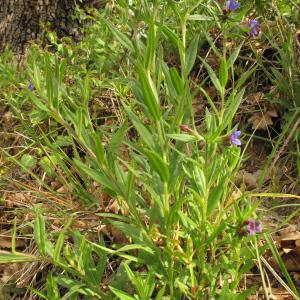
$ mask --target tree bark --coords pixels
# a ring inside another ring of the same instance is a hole
[[[3,51],[7,47],[11,47],[13,51],[19,54],[23,52],[28,42],[38,38],[41,32],[41,28],[42,24],[50,24],[50,29],[56,31],[59,36],[66,35],[76,36],[78,25],[72,17],[76,3],[76,0],[1,0],[0,7],[0,51]]]

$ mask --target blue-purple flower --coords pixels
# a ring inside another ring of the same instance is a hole
[[[33,89],[34,91],[34,85],[30,82],[28,86],[28,89],[32,91]]]
[[[248,230],[250,235],[255,235],[255,234],[260,232],[262,231],[261,226],[261,222],[259,221],[255,221],[254,219],[250,219],[246,222],[248,223],[247,227],[247,231]]]
[[[240,6],[240,3],[235,0],[230,0],[226,2],[226,10],[229,11],[233,11],[237,10]]]
[[[241,145],[241,140],[240,142],[239,138],[241,134],[241,131],[235,129],[231,135],[230,136],[230,140],[232,144],[239,146]]]
[[[250,29],[250,33],[253,37],[257,37],[259,34],[260,28],[260,24],[257,20],[253,19],[252,20],[251,19],[249,23]]]

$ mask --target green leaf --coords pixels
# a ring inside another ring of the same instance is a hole
[[[214,230],[210,235],[207,240],[206,243],[206,244],[210,245],[209,244],[213,243],[214,239],[222,232],[226,229],[226,222],[224,219],[218,226],[218,227],[214,229]]]
[[[38,124],[49,117],[48,113],[39,109],[34,109],[29,112],[29,117],[32,124],[34,126]]]
[[[211,107],[214,111],[217,117],[218,115],[219,117],[219,112],[210,96],[206,91],[206,90],[201,87],[199,87],[200,91],[204,94],[209,103]]]
[[[169,171],[168,167],[161,157],[155,152],[145,149],[143,151],[149,160],[149,162],[151,166],[159,175],[163,182],[168,182],[169,178]]]
[[[206,39],[214,53],[220,60],[222,56],[222,55],[219,50],[219,49],[215,44],[215,40],[212,39],[208,32],[204,31],[204,36],[205,34]]]
[[[222,93],[223,89],[220,82],[212,68],[208,65],[204,59],[200,58],[205,67],[212,82],[216,89],[221,93]]]
[[[197,21],[209,21],[214,20],[213,17],[207,16],[208,15],[192,14],[194,15],[189,15],[188,18],[188,20]]]
[[[140,136],[140,137],[149,148],[153,149],[157,148],[155,146],[155,143],[153,139],[153,135],[137,116],[130,110],[130,108],[125,105],[124,104],[124,108],[129,116],[130,119],[137,130]]]
[[[40,159],[39,164],[44,171],[45,171],[48,176],[55,176],[56,172],[55,171],[55,166],[58,162],[57,158],[54,155],[49,157],[47,156],[45,156]]]
[[[28,154],[24,154],[21,158],[20,162],[22,166],[26,169],[30,169],[30,168],[34,167],[37,161],[37,159],[33,156]]]
[[[53,84],[56,79],[55,77],[54,79],[54,75],[52,71],[52,67],[49,54],[47,53],[46,52],[44,59],[44,64],[45,70],[44,70],[46,82],[46,90],[48,103],[50,107],[51,108],[55,107],[53,102],[54,98]]]
[[[99,166],[103,166],[106,164],[105,151],[102,142],[102,133],[98,132],[93,132],[91,135],[92,140],[94,144],[92,148],[92,149],[96,156]]]
[[[145,67],[147,70],[151,70],[152,65],[154,61],[155,55],[156,46],[155,31],[155,24],[154,26],[153,22],[150,22],[149,26],[147,44],[147,48],[145,56]]]
[[[118,299],[125,300],[136,300],[136,298],[132,297],[128,294],[122,291],[111,286],[109,286],[109,289],[118,297],[120,298]]]
[[[109,177],[103,172],[100,169],[96,170],[92,169],[85,164],[80,161],[76,159],[73,159],[74,163],[79,169],[83,171],[94,180],[102,185],[106,188],[110,189],[110,190],[119,194],[119,195],[123,193],[122,192],[116,183]]]
[[[164,76],[164,79],[165,83],[164,83],[167,88],[169,97],[167,97],[167,98],[170,103],[170,104],[174,105],[176,104],[176,100],[177,94],[178,94],[172,81],[169,68],[167,64],[163,62],[162,63],[162,68]]]
[[[292,89],[289,83],[289,82],[283,74],[276,69],[277,68],[272,67],[271,70],[273,74],[275,77],[274,84],[276,84],[280,90],[290,96],[291,96],[291,91]]]
[[[153,245],[152,241],[150,239],[147,234],[147,233],[144,229],[132,224],[128,224],[123,222],[117,221],[111,221],[111,224],[115,227],[120,230],[129,237],[133,239],[133,240],[137,245],[133,246],[137,248],[140,246],[138,245],[146,246],[152,249]],[[149,252],[146,247],[145,251]]]
[[[150,253],[150,254],[154,254],[153,249],[149,248],[151,247],[141,245],[139,244],[128,244],[130,245],[126,245],[122,247],[117,250],[116,249],[114,253],[127,252],[131,250],[143,250]]]
[[[134,286],[138,292],[139,296],[144,299],[145,299],[145,295],[144,297],[145,291],[145,287],[139,277],[138,278],[130,268],[126,262],[124,265],[124,267],[131,282]]]
[[[226,104],[227,108],[224,120],[223,121],[222,127],[223,129],[227,127],[232,121],[234,116],[238,109],[242,101],[244,95],[245,89],[244,87],[238,94],[234,94],[236,93],[233,91],[230,96],[228,101]]]
[[[237,59],[241,49],[244,43],[243,41],[232,53],[229,58],[227,64],[228,64],[228,68],[229,70],[232,66],[233,67],[234,64],[236,60]]]
[[[93,247],[93,251],[98,254],[98,263],[95,270],[93,270],[98,281],[98,285],[100,283],[104,273],[106,266],[107,260],[107,256],[106,252],[96,248],[97,247]],[[101,238],[100,244],[103,245],[104,245],[104,242]]]
[[[193,177],[195,184],[197,187],[199,194],[203,197],[205,197],[207,192],[207,187],[206,178],[204,172],[199,166],[195,166],[194,172],[193,173]]]
[[[178,35],[171,30],[168,26],[164,25],[163,24],[161,28],[163,33],[168,37],[169,41],[170,41],[176,45],[179,49],[183,50],[183,48],[184,48],[182,43],[181,40]]]
[[[172,68],[170,68],[170,76],[174,87],[177,93],[177,95],[180,95],[182,92],[183,88],[183,84],[181,79],[176,68],[174,67]]]
[[[47,290],[47,298],[53,300],[59,300],[61,299],[59,291],[57,284],[52,275],[52,273],[50,273],[47,278],[47,282],[46,286]]]
[[[15,252],[13,253],[6,251],[0,250],[0,264],[24,262],[32,262],[37,260],[37,257],[36,257],[32,255]]]
[[[64,245],[65,235],[67,229],[70,225],[72,221],[72,219],[69,219],[62,231],[60,233],[56,242],[53,254],[53,258],[54,262],[60,262],[60,255],[63,245]]]
[[[65,233],[63,230],[59,235],[59,236],[56,242],[54,252],[53,258],[54,262],[59,262],[60,260],[60,253],[63,246],[64,245]]]
[[[236,87],[235,87],[237,90],[242,87],[248,78],[256,71],[256,67],[251,68],[253,69],[248,70],[242,74],[237,83]]]
[[[132,43],[128,37],[123,33],[116,28],[110,21],[103,19],[102,19],[104,22],[109,28],[118,41],[128,50],[132,52],[134,52],[134,48]]]
[[[218,185],[214,187],[212,191],[211,190],[207,201],[207,216],[210,216],[214,211],[218,205],[225,189],[225,184],[227,181],[227,177],[225,177],[221,179]]]
[[[220,63],[219,71],[219,75],[220,83],[223,88],[225,88],[226,85],[228,80],[228,68],[226,60],[223,56]]]
[[[185,134],[167,134],[166,136],[172,139],[184,142],[192,142],[202,140],[204,139],[200,136],[198,137],[193,135]]]
[[[149,72],[146,71],[143,66],[140,62],[138,62],[137,67],[138,72],[139,76],[139,80],[141,85],[141,89],[143,96],[143,101],[146,107],[149,111],[151,115],[154,120],[159,120],[160,116],[159,101],[158,95],[154,84],[150,76]]]
[[[197,56],[198,45],[199,39],[199,35],[196,35],[196,36],[192,41],[187,51],[186,56],[186,76],[189,74],[193,67]]]
[[[118,149],[122,143],[124,139],[124,137],[128,129],[128,124],[125,122],[117,131],[113,136],[110,141],[107,151],[107,155],[109,164],[111,167],[111,169],[115,160],[115,153]]]
[[[37,211],[36,221],[35,219],[34,227],[34,231],[35,241],[37,245],[38,249],[42,255],[45,255],[46,253],[46,235],[45,222],[43,216],[38,212]]]
[[[159,291],[156,296],[155,299],[156,300],[162,300],[165,292],[166,286],[163,286]]]
[[[289,287],[295,295],[296,296],[295,298],[296,300],[299,296],[300,297],[299,291],[295,285],[288,271],[276,246],[275,244],[274,246],[274,241],[266,234],[264,234],[264,236],[267,242],[268,246],[272,253],[272,257],[273,257],[282,274],[285,278],[287,282]]]

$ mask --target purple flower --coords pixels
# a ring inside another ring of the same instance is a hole
[[[230,138],[231,143],[235,145],[239,146],[241,145],[241,141],[239,139],[240,134],[241,136],[241,131],[235,129],[231,135]]]
[[[257,37],[259,34],[260,27],[260,23],[257,20],[253,19],[251,19],[249,24],[250,26],[250,33],[252,36],[253,37]]]
[[[249,219],[247,223],[248,223],[247,227],[247,231],[248,230],[250,235],[255,235],[255,233],[258,233],[262,231],[260,224],[261,224],[260,221],[256,221],[253,219]]]
[[[237,10],[240,6],[240,3],[238,2],[235,1],[237,0],[230,0],[226,2],[226,10],[229,11],[233,11]]]
[[[32,91],[33,89],[34,91],[34,87],[32,83],[30,82],[28,86],[28,89]]]

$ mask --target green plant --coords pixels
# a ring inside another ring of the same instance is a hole
[[[28,138],[25,148],[14,156],[2,150],[7,159],[20,167],[35,180],[39,187],[33,194],[44,197],[43,191],[52,196],[42,200],[47,205],[45,209],[38,205],[34,206],[33,235],[39,254],[33,257],[12,252],[8,257],[0,256],[5,261],[40,259],[48,263],[50,271],[42,289],[31,289],[43,299],[149,299],[246,299],[255,289],[241,290],[240,283],[247,272],[256,265],[260,268],[265,293],[268,297],[261,256],[269,246],[275,254],[274,245],[258,246],[256,234],[261,230],[256,210],[260,203],[254,199],[260,195],[242,191],[235,184],[238,171],[245,159],[234,117],[247,92],[250,79],[256,76],[256,63],[244,66],[241,73],[236,66],[249,29],[239,24],[251,11],[252,6],[246,5],[236,12],[222,12],[222,5],[217,1],[127,1],[118,0],[114,11],[109,5],[103,12],[94,12],[80,17],[93,20],[93,25],[87,29],[87,36],[76,46],[69,40],[60,40],[52,33],[48,34],[53,52],[37,48],[31,49],[26,75],[31,81],[32,87],[26,89],[23,76],[23,92],[6,92],[7,99]],[[274,44],[281,58],[281,64],[288,68],[291,81],[284,85],[281,74],[277,69],[266,70],[257,57],[258,64],[283,92],[287,91],[296,114],[298,107],[296,94],[298,73],[291,50],[287,54]],[[123,239],[108,240],[103,229],[96,238],[74,229],[74,216],[91,211],[98,218],[101,229],[111,226]],[[106,125],[106,119],[93,110],[92,101],[109,90],[118,101],[117,113],[113,125]],[[119,213],[94,211],[99,207],[99,195],[105,195],[119,204]],[[48,229],[49,222],[45,216],[50,213],[59,218],[67,216],[68,221],[55,233]],[[194,113],[193,101],[200,94],[206,105],[200,118]],[[53,189],[49,182],[54,179],[67,188],[71,198]],[[297,296],[297,292],[285,269],[281,267],[293,293]],[[109,273],[108,268],[110,260],[116,261],[116,266]],[[211,52],[217,67],[206,60]],[[209,48],[208,54],[200,52],[207,44]],[[53,206],[53,196],[60,201]],[[169,52],[175,56],[175,62],[170,59]],[[261,194],[262,197],[279,195]]]

